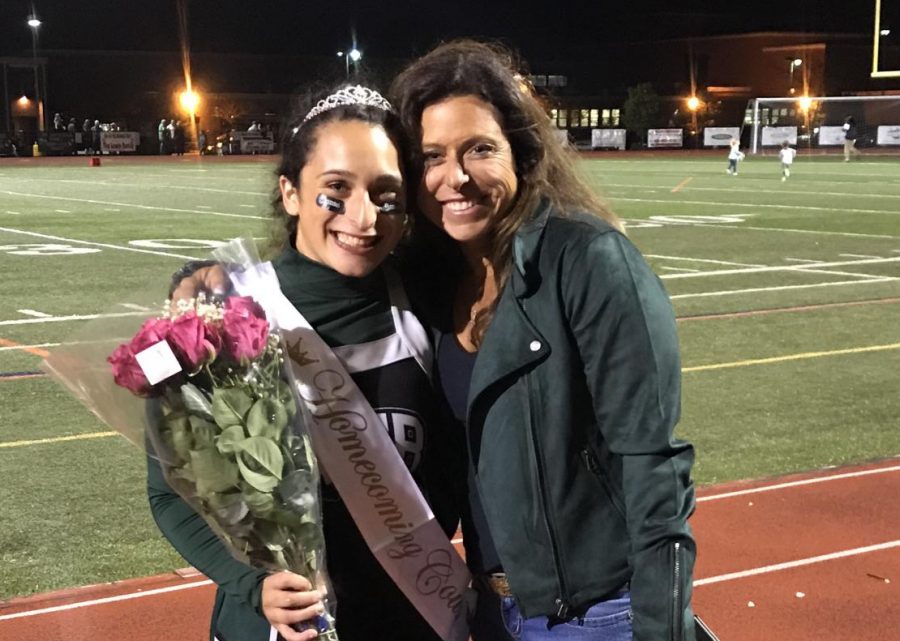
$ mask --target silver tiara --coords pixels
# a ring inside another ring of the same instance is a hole
[[[350,105],[358,105],[375,107],[387,111],[392,111],[392,106],[381,94],[374,90],[359,85],[342,89],[319,101],[305,116],[301,124],[305,123],[320,114],[341,106]]]

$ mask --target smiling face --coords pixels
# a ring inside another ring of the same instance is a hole
[[[357,120],[328,122],[315,131],[316,143],[300,173],[297,185],[281,175],[279,182],[284,209],[290,215],[298,217],[297,233],[294,242],[296,249],[307,257],[330,267],[345,276],[362,277],[373,271],[397,245],[404,231],[406,205],[397,149],[382,127]],[[343,202],[344,213],[333,213],[316,202],[321,193],[331,200]]]
[[[515,199],[518,183],[512,151],[495,108],[478,97],[469,95],[452,97],[426,107],[422,113],[422,146],[424,161],[422,182],[419,189],[418,201],[422,214],[458,242],[475,247],[486,247],[493,223],[508,211]]]

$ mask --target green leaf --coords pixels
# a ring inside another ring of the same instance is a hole
[[[261,398],[254,403],[247,416],[247,428],[251,436],[261,436],[273,441],[279,440],[284,429],[287,425],[289,420],[288,413],[283,404],[277,400],[270,398]]]
[[[164,419],[166,431],[162,435],[164,440],[169,443],[181,461],[186,461],[190,459],[190,451],[194,448],[193,441],[193,437],[188,417],[181,414],[172,414]]]
[[[242,426],[238,425],[234,425],[225,429],[215,439],[216,448],[222,453],[234,453],[240,451],[242,442],[246,439],[246,435]]]
[[[270,492],[277,486],[282,476],[284,461],[282,454],[278,446],[273,442],[261,437],[251,437],[244,440],[241,445],[241,451],[238,455],[237,460],[241,475],[251,487],[262,492]]]
[[[257,516],[265,516],[271,514],[274,509],[275,505],[274,497],[268,493],[252,491],[253,490],[244,493],[244,500],[252,513]]]
[[[219,429],[217,425],[201,417],[192,415],[189,419],[194,441],[194,449],[203,449],[213,447]]]
[[[234,425],[242,425],[246,415],[253,403],[252,399],[244,389],[233,387],[229,388],[216,388],[213,393],[212,411],[215,421],[222,429]]]
[[[213,447],[191,451],[191,468],[196,479],[197,493],[205,497],[217,492],[223,492],[237,485],[239,480],[238,467],[234,462],[221,455]]]
[[[276,478],[281,480],[284,461],[281,451],[277,444],[263,437],[251,437],[242,442],[242,455],[250,458],[262,468]]]
[[[184,404],[188,410],[209,420],[213,420],[213,410],[207,394],[191,383],[188,383],[181,386],[181,393]]]

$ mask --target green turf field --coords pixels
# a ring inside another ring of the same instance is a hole
[[[629,157],[585,160],[583,170],[628,224],[630,235],[664,280],[678,313],[684,366],[684,411],[679,433],[697,445],[696,480],[704,485],[900,455],[900,160],[869,160],[848,164],[832,159],[797,159],[792,178],[782,183],[777,159],[747,159],[736,177],[726,175],[724,157],[714,159]],[[185,565],[154,529],[143,492],[143,454],[119,437],[102,434],[108,429],[49,379],[8,376],[38,370],[41,351],[63,342],[93,314],[134,312],[133,302],[156,303],[163,298],[169,275],[188,257],[204,257],[211,245],[238,236],[266,237],[268,195],[273,182],[271,165],[190,159],[135,165],[105,159],[102,168],[0,162],[0,376],[0,598],[165,571]],[[72,434],[90,438],[59,440]]]

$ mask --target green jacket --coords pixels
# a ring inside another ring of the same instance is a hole
[[[687,520],[696,505],[691,477],[693,446],[672,436],[680,411],[680,364],[674,315],[666,292],[631,241],[599,218],[580,214],[562,215],[545,202],[515,237],[512,271],[479,353],[469,391],[468,442],[488,523],[511,587],[525,616],[572,616],[572,612],[630,582],[636,641],[692,640],[691,583],[695,546]]]

